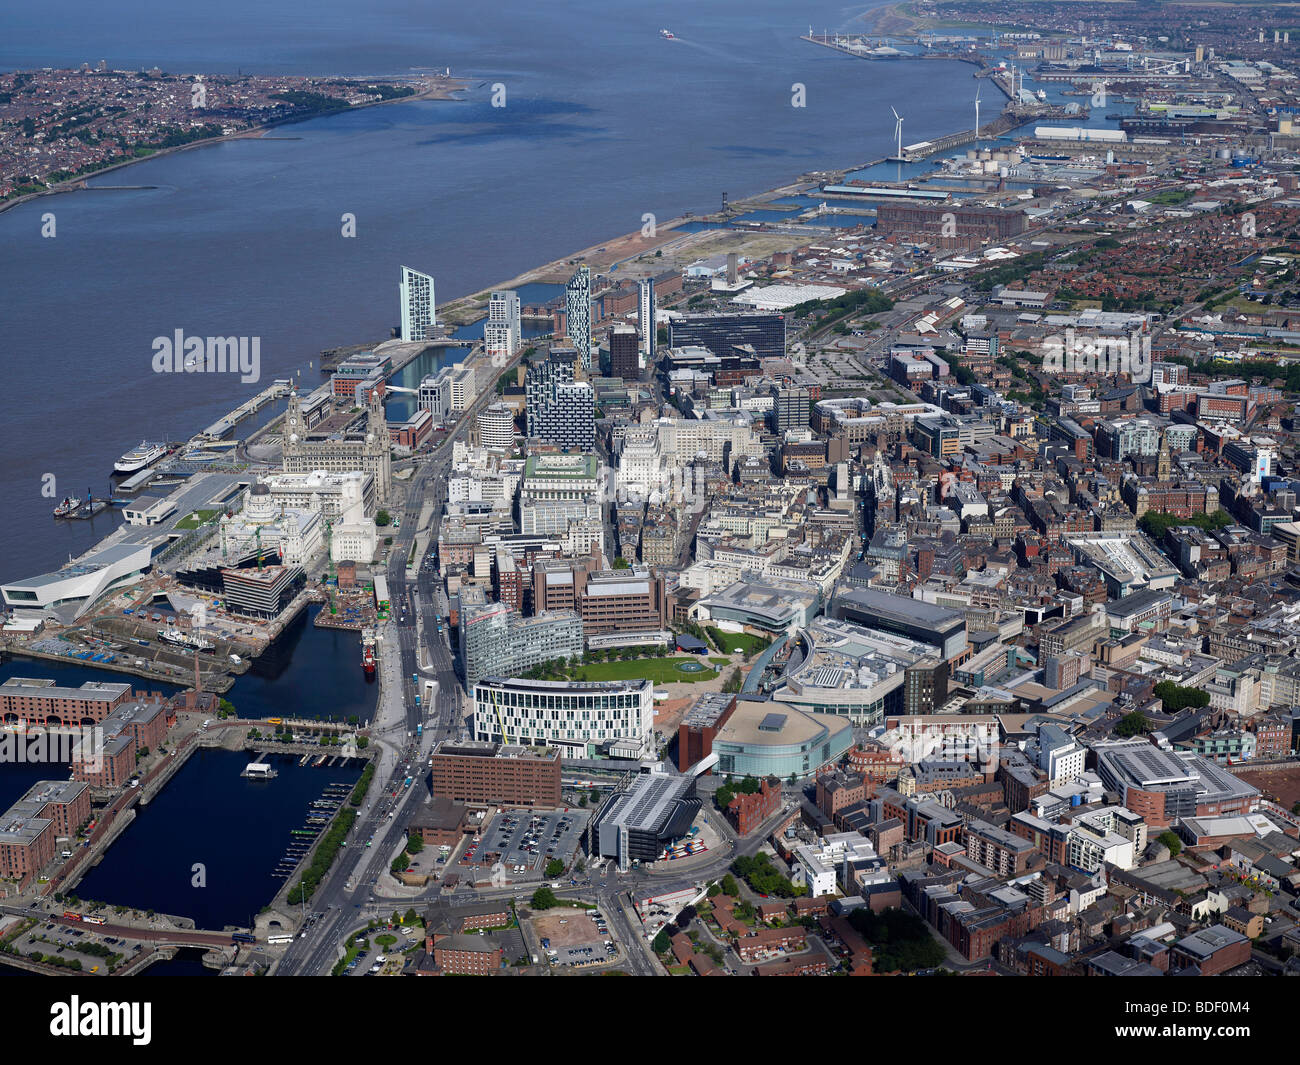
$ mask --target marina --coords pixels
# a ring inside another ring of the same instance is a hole
[[[272,753],[260,759],[277,774],[269,780],[243,778],[240,769],[250,763],[247,753],[203,748],[195,752],[151,803],[137,810],[137,816],[76,887],[78,895],[191,917],[199,927],[249,926],[258,910],[269,902],[288,875],[281,863],[302,859],[325,826],[307,824],[307,816],[321,816],[311,803],[335,797],[344,802],[360,773],[359,762],[300,768],[295,757]],[[198,890],[193,883],[194,842],[200,841],[208,885]]]

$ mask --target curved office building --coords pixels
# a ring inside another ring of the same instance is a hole
[[[653,686],[648,679],[600,682],[553,681],[486,676],[472,687],[473,732],[475,740],[561,748],[566,758],[587,758],[606,752],[615,757],[636,759],[653,753]]]
[[[847,718],[803,711],[787,703],[752,699],[738,699],[735,710],[713,739],[712,750],[718,757],[718,772],[730,775],[774,776],[783,779],[793,774],[798,777],[808,776],[823,766],[838,761],[853,743],[853,728]]]

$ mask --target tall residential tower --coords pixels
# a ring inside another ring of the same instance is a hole
[[[640,335],[640,344],[643,366],[653,366],[655,357],[656,333],[656,309],[654,287],[654,281],[651,277],[638,281],[638,328]]]
[[[521,341],[521,324],[520,299],[513,290],[492,292],[488,306],[488,317],[484,325],[485,352],[493,361],[494,366],[504,364],[517,354]]]
[[[402,266],[400,287],[401,319],[401,341],[425,341],[430,338],[436,321],[434,280],[432,276]]]
[[[592,298],[590,269],[584,265],[579,267],[566,286],[566,327],[568,338],[577,350],[580,364],[584,372],[589,373],[591,368],[592,323]]]

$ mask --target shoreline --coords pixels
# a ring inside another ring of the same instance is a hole
[[[145,156],[121,160],[84,174],[66,180],[53,187],[0,202],[0,214],[19,206],[46,197],[78,191],[97,191],[85,182],[112,172],[184,151],[245,139],[264,139],[269,131],[292,124],[380,106],[424,100],[461,102],[464,98],[454,95],[470,88],[478,79],[452,78],[446,83],[413,95],[373,101],[349,106],[345,109],[314,114],[290,116],[253,126],[232,134],[206,138],[181,145],[158,149]],[[157,186],[142,185],[101,191],[127,191],[131,188],[148,189]]]
[[[493,284],[449,301],[440,312],[449,327],[471,325],[486,317],[486,302],[491,292],[536,283],[563,284],[563,275],[572,271],[574,263],[583,263],[607,276],[615,268],[673,246],[676,252],[715,240],[721,232],[743,237],[752,231],[719,228],[680,233],[680,226],[715,219],[719,212],[711,211],[700,214],[689,212],[660,223],[651,237],[637,230],[610,237],[522,271],[510,280]],[[825,184],[844,180],[846,175],[878,163],[881,159],[870,159],[834,169],[805,171],[778,185],[737,198],[730,205],[732,213],[744,213],[783,197],[805,195]],[[53,188],[0,205],[0,212],[34,198],[78,190],[90,178],[163,155],[245,137],[258,137],[277,127],[325,115],[291,117],[228,136],[212,138],[159,151],[143,159],[126,160]],[[146,679],[185,686],[174,679],[166,680],[135,669],[114,664],[80,662],[7,644],[10,655],[70,664],[85,664],[110,672],[133,674]],[[473,83],[465,78],[457,79],[415,96],[358,105],[364,107],[423,99],[459,100],[454,94],[467,89]],[[360,344],[363,349],[390,341],[391,337]],[[792,243],[807,238],[804,234],[787,233]],[[229,682],[221,691],[228,691],[236,678],[227,674]],[[344,343],[331,350],[359,346]],[[473,348],[476,342],[466,337],[466,345]],[[276,423],[274,417],[261,431]],[[312,363],[319,357],[319,353],[309,357]],[[627,278],[640,275],[629,272]]]

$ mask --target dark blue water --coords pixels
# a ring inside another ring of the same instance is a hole
[[[0,524],[0,581],[29,576],[89,547],[103,532],[80,522],[53,522],[41,477],[53,473],[58,494],[104,481],[114,459],[143,437],[187,438],[278,377],[305,370],[323,348],[383,340],[398,321],[397,278],[402,263],[435,274],[438,302],[505,281],[531,267],[640,228],[647,211],[665,219],[774,186],[810,170],[849,165],[887,153],[893,131],[888,105],[906,107],[909,140],[939,135],[965,124],[974,67],[946,62],[870,63],[799,41],[809,26],[850,29],[865,4],[755,0],[740,6],[672,0],[636,8],[573,0],[560,6],[505,0],[490,9],[395,0],[365,6],[322,0],[308,14],[289,0],[237,0],[219,5],[172,5],[159,0],[73,1],[9,10],[0,44],[0,67],[72,65],[104,58],[114,67],[161,66],[167,70],[391,73],[445,65],[476,80],[462,102],[406,102],[303,123],[275,131],[277,139],[247,139],[146,161],[98,183],[155,185],[151,190],[81,192],[40,201],[0,214],[1,333],[9,390],[32,401],[11,406],[6,419],[7,453],[0,480],[7,520]],[[262,380],[151,372],[152,339],[179,328],[190,334],[261,337]],[[41,215],[54,210],[58,237],[41,238]],[[344,212],[356,215],[357,237],[339,235]],[[492,84],[507,89],[505,108],[491,107]],[[806,107],[792,107],[793,85],[804,85]],[[660,40],[659,27],[672,28],[679,40]],[[66,370],[52,388],[50,366]]]
[[[0,812],[6,810],[37,782],[44,780],[69,780],[71,775],[70,766],[65,764],[39,764],[6,762],[0,764]]]
[[[361,724],[368,723],[374,712],[378,684],[366,678],[361,666],[360,638],[358,632],[319,628],[309,622],[324,607],[314,604],[301,614],[234,684],[226,697],[242,716],[252,719],[274,716],[295,716],[347,722],[354,715]]]
[[[226,925],[247,926],[283,883],[271,875],[292,837],[291,829],[302,827],[309,806],[329,783],[354,784],[360,768],[299,768],[295,756],[272,756],[279,777],[269,781],[251,781],[238,775],[250,758],[246,753],[202,749],[196,752],[153,802],[137,809],[137,818],[75,889],[77,897],[191,917],[200,928],[221,930]],[[203,865],[207,886],[194,887],[195,864]]]
[[[299,716],[346,721],[354,715],[363,725],[372,717],[377,695],[377,683],[367,679],[360,665],[360,641],[357,632],[319,628],[310,623],[323,606],[311,604],[253,664],[248,672],[238,678],[225,696],[245,717]],[[52,679],[59,685],[79,686],[87,681],[128,682],[139,690],[173,694],[181,688],[127,674],[35,659],[9,659],[0,664],[0,683],[14,676]],[[0,764],[0,800],[6,787],[6,772],[20,767]]]

